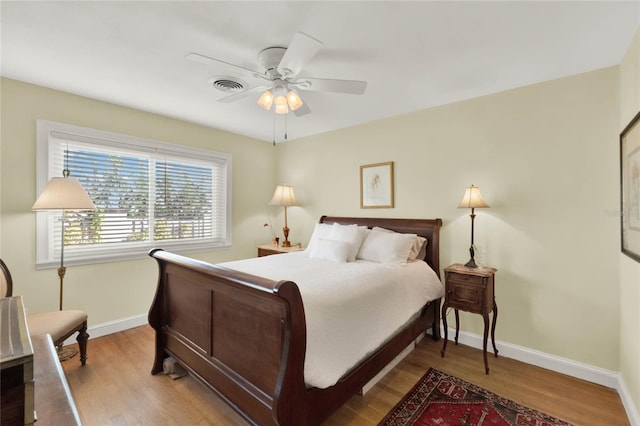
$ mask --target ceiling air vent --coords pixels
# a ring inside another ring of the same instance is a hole
[[[237,78],[228,76],[218,76],[209,80],[209,84],[215,88],[221,91],[231,93],[235,93],[240,92],[245,90],[246,86],[244,82]]]

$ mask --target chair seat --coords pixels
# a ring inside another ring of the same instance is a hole
[[[83,323],[87,320],[88,317],[86,312],[79,310],[65,310],[28,315],[27,320],[28,328],[31,335],[39,335],[50,334],[54,342],[57,342],[82,328]]]
[[[66,339],[77,332],[78,334],[76,339],[78,343],[81,364],[85,366],[87,358],[87,343],[89,336],[87,332],[87,313],[79,310],[61,310],[59,311],[35,314],[27,316],[27,325],[31,336],[50,334],[55,346],[61,347]],[[0,258],[0,298],[11,297],[13,288],[12,277],[5,263]]]

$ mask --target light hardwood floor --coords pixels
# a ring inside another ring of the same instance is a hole
[[[153,331],[148,325],[88,341],[88,363],[82,368],[76,356],[62,364],[83,423],[88,426],[103,425],[247,425],[245,421],[204,386],[189,376],[174,380],[164,375],[151,376],[154,339]],[[629,425],[619,397],[614,390],[502,357],[490,357],[491,374],[485,376],[481,351],[462,345],[449,344],[444,360],[439,354],[442,343],[424,338],[407,357],[364,396],[355,396],[327,421],[325,425],[376,425],[431,367],[471,382],[512,400],[547,413],[577,425]]]

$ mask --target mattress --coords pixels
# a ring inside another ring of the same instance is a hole
[[[306,387],[326,388],[333,385],[352,368],[374,351],[393,335],[430,301],[444,296],[444,287],[435,273],[424,261],[413,261],[405,263],[379,263],[360,260],[344,263],[337,263],[324,260],[310,259],[308,250],[223,263],[221,266],[278,281],[287,280],[295,282],[299,287],[304,307],[307,327],[307,340],[304,373]]]

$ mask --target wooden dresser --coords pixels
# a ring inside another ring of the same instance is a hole
[[[34,421],[34,354],[27,328],[25,314],[21,296],[0,298],[0,402],[1,409],[0,414],[0,425],[32,425]]]
[[[0,299],[0,362],[1,366],[0,397],[0,425],[33,425],[35,420],[36,426],[65,426],[82,425],[50,335],[29,335],[21,296]]]

